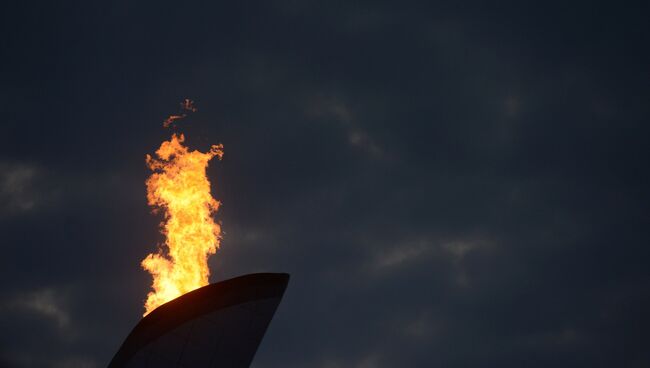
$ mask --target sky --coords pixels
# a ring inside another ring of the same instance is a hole
[[[9,1],[0,5],[0,130],[0,368],[104,368],[141,315],[151,279],[138,263],[163,240],[157,229],[161,219],[147,206],[144,182],[149,174],[144,158],[172,134],[161,125],[184,98],[194,99],[198,112],[178,124],[190,147],[206,151],[211,144],[224,143],[225,157],[207,168],[214,196],[223,203],[216,217],[224,232],[220,250],[210,259],[211,283],[252,272],[288,272],[293,277],[253,364],[253,368],[518,367],[650,367],[650,175],[648,171],[650,125],[650,31],[648,2],[554,1],[501,2],[323,1],[59,1]]]

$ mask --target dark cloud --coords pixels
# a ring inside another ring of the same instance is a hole
[[[138,263],[159,241],[157,218],[149,213],[144,196],[145,156],[171,133],[160,126],[185,97],[195,100],[198,112],[177,124],[193,147],[205,149],[214,143],[225,143],[225,160],[208,168],[215,195],[224,203],[218,215],[225,235],[219,253],[211,259],[214,281],[258,270],[291,272],[290,288],[256,357],[255,367],[398,367],[463,366],[548,367],[648,366],[650,291],[648,217],[648,86],[650,82],[648,4],[471,2],[453,5],[382,1],[358,2],[285,1],[229,4],[118,1],[102,5],[85,2],[4,4],[0,25],[3,35],[0,87],[3,141],[0,147],[0,292],[2,303],[0,361],[2,367],[104,367],[140,315],[150,280]]]

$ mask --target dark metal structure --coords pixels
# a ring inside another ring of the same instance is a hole
[[[153,368],[190,367],[194,368],[213,367],[244,368],[249,367],[270,322],[280,302],[289,280],[289,274],[265,273],[246,275],[206,286],[188,293],[157,308],[141,320],[128,336],[110,363],[108,368]]]

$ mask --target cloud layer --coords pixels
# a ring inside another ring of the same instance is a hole
[[[161,2],[148,4],[119,1],[108,4],[13,4],[1,15],[4,40],[0,87],[4,142],[0,149],[0,295],[1,305],[0,367],[103,367],[139,318],[150,281],[138,262],[159,243],[158,219],[146,207],[144,157],[171,133],[160,125],[185,97],[195,100],[199,112],[178,124],[192,146],[205,150],[210,144],[225,143],[225,159],[209,168],[214,194],[223,204],[218,216],[224,232],[221,250],[211,259],[212,282],[250,272],[277,271],[293,274],[287,294],[256,357],[254,367],[562,367],[649,366],[650,295],[647,160],[649,63],[647,5],[466,2],[452,6],[407,2],[357,2],[281,1],[225,5]]]

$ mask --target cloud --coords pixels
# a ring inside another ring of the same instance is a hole
[[[460,240],[462,241],[453,241],[442,244],[442,248],[448,252],[453,256],[455,260],[459,261],[463,259],[468,253],[480,247],[481,243],[474,241]]]
[[[343,129],[347,143],[351,147],[359,149],[371,157],[382,159],[386,159],[390,158],[388,152],[375,141],[367,130],[363,128],[357,113],[347,104],[343,102],[340,98],[319,96],[311,99],[308,103],[306,108],[308,115],[323,119],[329,119],[339,124]]]
[[[415,266],[414,263],[425,263],[434,258],[441,260],[448,263],[459,270],[463,268],[465,258],[472,253],[478,250],[486,250],[492,247],[492,243],[484,239],[473,237],[461,237],[456,240],[447,240],[439,236],[423,235],[415,240],[409,240],[397,241],[392,244],[379,240],[372,243],[384,245],[373,250],[375,254],[372,258],[371,265],[371,269],[379,271],[386,271]]]
[[[0,357],[6,361],[9,367],[26,368],[97,368],[94,358],[83,351],[87,340],[80,339],[83,330],[76,319],[80,318],[73,311],[72,291],[65,288],[57,288],[51,287],[17,293],[0,304],[3,325],[12,332],[12,338],[5,342],[4,346],[0,345]]]
[[[38,179],[40,172],[35,166],[29,164],[0,162],[0,216],[18,214],[31,211],[38,206],[40,198],[34,187],[34,183]]]
[[[414,316],[409,316],[406,321],[402,321],[401,330],[405,336],[417,339],[429,339],[434,332],[434,322],[430,311],[421,311]]]
[[[149,216],[142,184],[146,176],[142,155],[160,142],[160,116],[185,95],[197,97],[201,115],[192,138],[223,141],[228,151],[224,164],[213,168],[216,191],[223,195],[224,245],[215,261],[214,279],[260,269],[293,273],[288,291],[255,361],[262,366],[319,366],[321,356],[348,368],[359,364],[374,351],[381,351],[379,362],[389,367],[469,366],[542,367],[620,365],[621,351],[638,363],[648,362],[648,225],[648,156],[647,48],[633,46],[648,37],[646,12],[594,3],[587,15],[579,4],[569,4],[560,12],[545,3],[520,2],[500,7],[484,2],[460,7],[389,2],[354,2],[282,1],[290,9],[278,14],[273,5],[252,7],[233,2],[179,17],[176,3],[162,1],[153,6],[133,2],[105,11],[89,3],[73,14],[61,6],[48,6],[50,17],[34,18],[28,4],[7,12],[6,28],[19,30],[9,43],[3,98],[3,163],[0,176],[0,208],[3,256],[2,290],[23,290],[59,279],[87,285],[87,302],[77,313],[54,295],[53,304],[74,324],[88,329],[88,355],[100,360],[111,354],[139,317],[148,282],[136,262],[152,245],[158,219]],[[31,315],[30,330],[50,332],[34,343],[29,331],[5,344],[34,353],[46,345],[58,349],[60,314],[42,307],[26,306],[7,314],[9,318]],[[64,196],[50,212],[43,211],[53,188],[62,188]],[[598,349],[580,350],[585,335]],[[614,25],[603,38],[602,23]],[[183,46],[169,58],[170,45]],[[115,182],[99,173],[115,172]]]
[[[422,240],[412,243],[401,244],[375,256],[373,263],[374,268],[382,270],[392,269],[408,265],[408,263],[416,261],[432,251],[432,244],[426,240]]]
[[[385,366],[381,364],[381,354],[374,352],[363,355],[360,357],[350,358],[330,357],[324,358],[319,362],[313,365],[323,368],[380,368]]]
[[[39,290],[20,294],[10,299],[3,304],[4,308],[12,312],[20,314],[30,314],[38,316],[53,323],[61,335],[71,338],[73,331],[70,315],[67,309],[69,302],[66,295],[55,289],[49,288]]]

